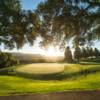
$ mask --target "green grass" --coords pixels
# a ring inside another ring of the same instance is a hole
[[[34,74],[32,75],[37,74],[43,74],[41,75],[46,74],[53,74],[62,72],[64,69],[64,65],[62,64],[52,63],[48,63],[40,64],[42,63],[39,63],[35,64],[30,64],[16,68],[16,72],[23,73]]]
[[[12,68],[2,69],[1,73],[3,70],[5,73],[5,75],[1,75],[0,78],[0,95],[18,94],[29,93],[40,93],[57,92],[63,91],[78,90],[100,90],[100,64],[92,64],[92,65],[87,63],[87,65],[85,62],[85,66],[82,62],[82,64],[69,64],[64,65],[65,67],[65,68],[64,72],[58,74],[50,75],[40,75],[36,77],[34,77],[34,75],[30,78],[27,77],[27,76],[31,74],[27,74],[25,75],[26,77],[23,77],[23,75],[18,75],[15,73],[11,74],[5,72],[10,72],[6,70],[10,70],[8,69],[12,70],[16,68],[14,67]]]

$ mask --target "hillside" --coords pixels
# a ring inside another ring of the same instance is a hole
[[[30,63],[43,62],[61,62],[62,61],[64,57],[63,56],[59,56],[55,57],[56,56],[49,57],[51,56],[46,56],[38,54],[33,54],[19,53],[12,53],[12,55],[13,55],[19,59],[22,63]]]

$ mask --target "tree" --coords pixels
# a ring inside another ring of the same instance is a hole
[[[70,62],[72,62],[72,53],[69,46],[67,46],[65,50],[65,55],[64,53],[65,57],[65,61]]]
[[[11,54],[9,53],[0,52],[0,69],[6,67],[10,67],[16,65],[20,64],[19,63],[19,60]]]
[[[23,43],[30,42],[28,43],[33,44],[34,41],[37,35],[37,31],[39,26],[38,19],[38,17],[31,11],[25,11],[21,9],[21,7],[20,0],[0,0],[0,45],[1,43],[5,44],[5,46],[11,49],[15,47],[20,48],[25,44]]]
[[[66,40],[71,39],[69,38],[73,37],[73,42],[76,47],[79,45],[83,45],[88,42],[89,46],[92,42],[92,40],[97,39],[99,36],[100,38],[100,4],[99,0],[93,0],[95,1],[89,0],[46,0],[46,1],[39,4],[37,9],[36,12],[40,18],[41,20],[41,33],[40,33],[43,38],[43,45],[48,44],[52,42],[55,45],[64,46],[66,42]]]
[[[92,57],[94,56],[94,51],[92,47],[89,49],[89,56]]]
[[[89,47],[86,47],[87,56],[86,54],[87,59],[89,56],[90,58],[90,51]]]
[[[81,51],[80,47],[77,46],[75,49],[74,54],[74,59],[78,61],[80,60],[81,56]]]
[[[83,46],[82,49],[81,58],[86,58],[87,56],[87,52],[85,48]]]
[[[95,57],[99,57],[100,52],[96,47],[94,50],[94,55]]]

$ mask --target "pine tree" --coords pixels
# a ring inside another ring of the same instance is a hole
[[[89,51],[89,47],[86,47],[86,51],[87,55],[86,53],[87,58],[90,57]]]
[[[94,56],[94,51],[92,47],[89,49],[89,57],[93,58],[92,57]]]
[[[99,53],[100,53],[98,49],[96,48],[94,48],[94,55],[96,58],[99,57]]]
[[[69,46],[67,46],[65,50],[65,61],[70,62],[72,62],[72,53]]]
[[[75,49],[74,54],[74,60],[75,58],[78,62],[81,57],[81,50],[79,46],[78,45]]]

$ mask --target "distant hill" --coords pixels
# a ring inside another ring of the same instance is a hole
[[[46,56],[38,54],[33,54],[19,53],[11,53],[11,54],[16,57],[21,61],[19,62],[26,63],[30,63],[43,62],[61,62],[63,60],[63,56],[56,56],[58,57],[52,56]]]

